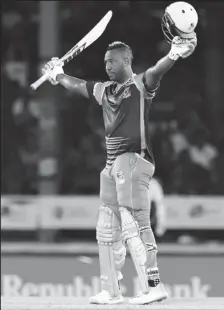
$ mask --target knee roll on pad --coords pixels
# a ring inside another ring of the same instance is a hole
[[[149,291],[147,272],[146,268],[147,256],[147,251],[145,246],[139,235],[139,228],[137,223],[134,219],[130,212],[126,209],[122,207],[120,209],[122,224],[122,235],[124,240],[127,244],[128,247],[139,278],[140,285],[143,292],[144,293],[148,293]]]
[[[123,277],[120,271],[124,264],[125,260],[126,253],[126,249],[122,241],[121,230],[120,222],[117,217],[109,207],[104,206],[100,206],[96,231],[96,235],[98,243],[99,249],[99,256],[101,277],[101,281],[102,289],[106,289],[110,292],[112,296],[116,297],[119,293],[119,280]]]

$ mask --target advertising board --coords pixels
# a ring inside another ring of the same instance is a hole
[[[54,254],[50,255],[30,254],[3,254],[1,264],[1,295],[5,297],[24,297],[28,296],[51,297],[63,297],[67,296],[74,297],[88,297],[99,292],[100,288],[98,255],[88,255],[88,256],[69,254],[64,255]],[[159,255],[159,263],[161,279],[165,285],[170,297],[178,298],[183,297],[189,298],[193,297],[197,298],[212,297],[224,297],[223,284],[223,269],[224,255],[172,255]],[[138,293],[139,287],[134,266],[128,254],[123,271],[124,278],[122,281],[122,289],[124,296],[131,296]]]

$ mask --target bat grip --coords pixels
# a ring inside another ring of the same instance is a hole
[[[45,82],[48,78],[49,77],[47,73],[46,73],[40,77],[37,81],[30,85],[30,87],[34,90],[35,90]]]

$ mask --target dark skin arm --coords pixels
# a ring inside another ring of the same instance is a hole
[[[163,75],[174,65],[175,61],[170,59],[168,55],[158,61],[154,66],[149,68],[145,73],[145,80],[147,87],[147,89],[155,89],[158,85]],[[89,97],[86,86],[86,81],[75,77],[70,76],[66,74],[58,74],[56,80],[63,86],[67,89],[73,91],[82,96],[89,99]],[[143,75],[142,73],[141,76]]]
[[[89,99],[89,96],[86,85],[86,81],[75,77],[70,76],[66,74],[58,74],[56,78],[57,82],[58,82],[64,87],[69,90],[73,91],[76,93]]]
[[[156,88],[159,84],[161,79],[165,73],[169,71],[173,66],[175,62],[175,61],[170,59],[168,55],[166,55],[166,56],[159,60],[154,66],[149,68],[145,73],[145,82],[147,86],[147,89],[152,90]]]

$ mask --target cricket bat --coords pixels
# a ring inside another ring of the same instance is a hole
[[[110,10],[87,35],[83,38],[70,50],[61,58],[64,64],[69,62],[80,53],[94,42],[102,35],[111,19],[113,12]],[[30,85],[30,87],[34,90],[35,90],[45,82],[48,78],[48,74],[46,73],[40,77],[37,81]]]

